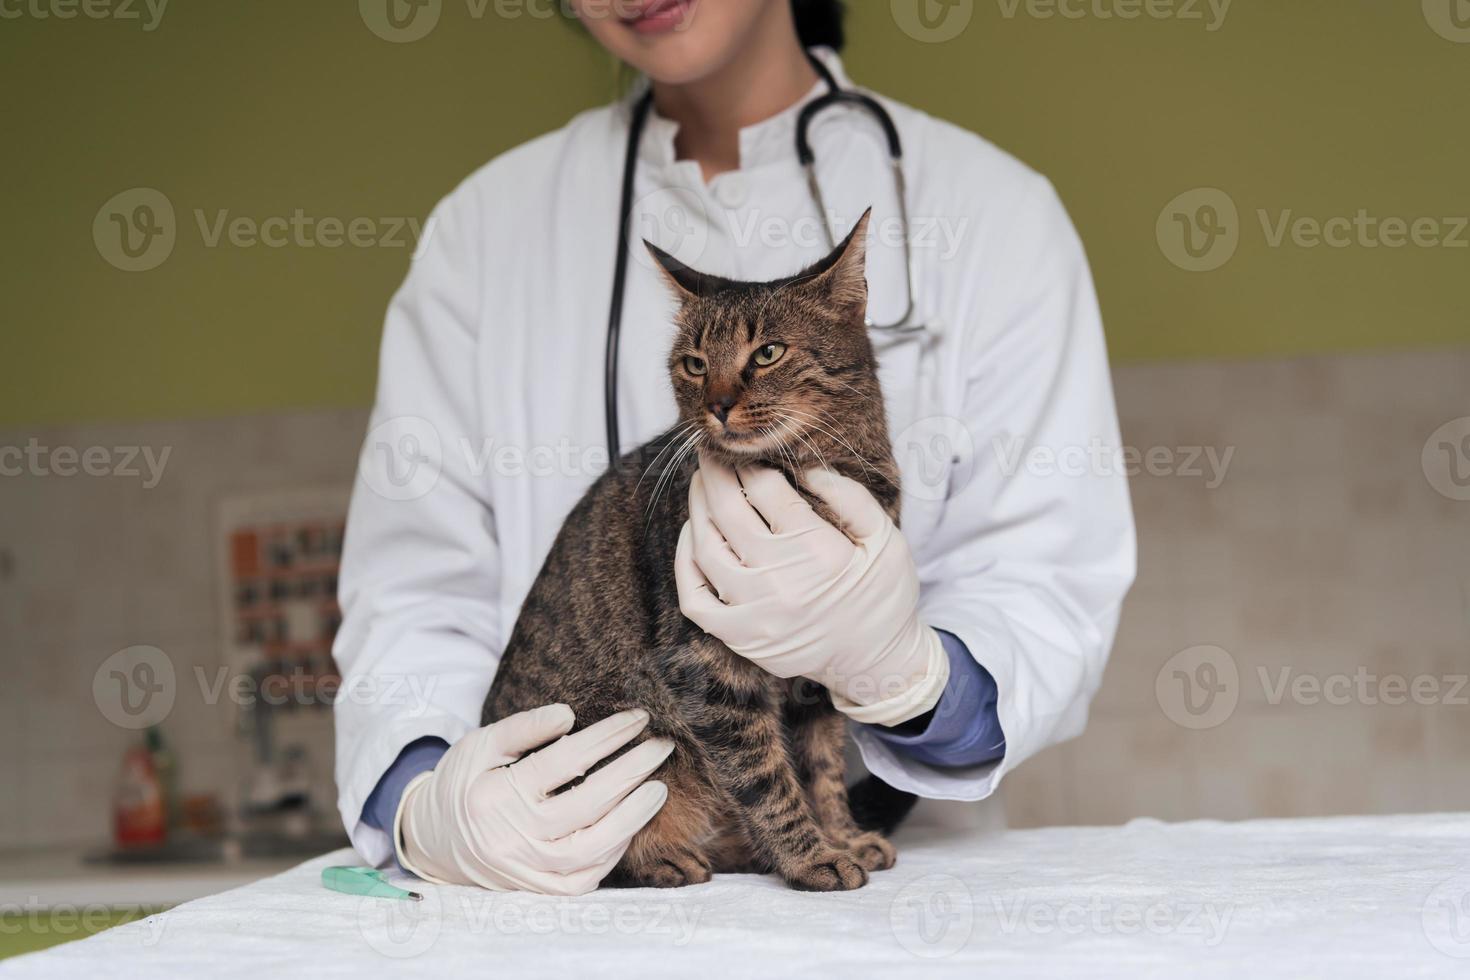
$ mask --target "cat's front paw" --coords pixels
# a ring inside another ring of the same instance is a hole
[[[851,853],[835,850],[819,852],[817,856],[800,864],[791,871],[782,875],[793,889],[806,891],[845,891],[863,887],[868,881],[868,874]]]
[[[896,850],[892,843],[878,833],[860,833],[845,842],[845,846],[851,853],[854,859],[868,872],[891,869],[896,862]]]
[[[690,851],[682,851],[646,858],[635,865],[626,862],[619,870],[612,883],[625,887],[643,887],[670,888],[702,883],[712,880],[712,869],[703,857]]]

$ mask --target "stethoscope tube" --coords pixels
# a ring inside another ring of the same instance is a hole
[[[827,217],[827,210],[815,169],[815,157],[809,141],[809,126],[816,116],[831,106],[845,104],[854,106],[864,111],[879,123],[885,137],[896,189],[897,202],[903,235],[904,266],[906,278],[906,306],[901,315],[890,324],[879,324],[865,316],[865,323],[868,328],[885,332],[907,333],[924,330],[923,326],[907,323],[915,310],[912,264],[912,245],[910,241],[901,139],[892,118],[876,99],[864,93],[842,89],[826,66],[808,51],[808,60],[827,85],[828,92],[805,105],[798,115],[796,125],[796,152],[807,181],[809,192],[822,218],[822,226],[829,249],[836,247],[836,241]]]
[[[880,124],[886,140],[897,193],[899,214],[902,222],[907,301],[903,314],[890,325],[864,320],[870,329],[896,333],[923,331],[923,325],[907,323],[915,310],[913,269],[901,144],[896,125],[879,101],[866,94],[842,89],[827,66],[808,52],[808,60],[827,88],[827,92],[804,106],[796,119],[796,151],[814,203],[819,212],[829,248],[836,246],[815,168],[815,159],[808,137],[809,125],[815,116],[832,105],[849,104],[864,110]],[[633,104],[621,182],[617,246],[610,302],[605,360],[604,395],[606,435],[610,466],[617,467],[620,457],[617,393],[620,331],[624,301],[631,232],[630,226],[637,158],[641,137],[652,103],[651,89]]]
[[[605,356],[605,425],[610,467],[617,467],[620,458],[617,395],[620,330],[623,310],[629,249],[630,221],[637,155],[643,130],[652,105],[652,90],[643,95],[633,106],[622,176],[620,196],[618,238],[610,304]]]

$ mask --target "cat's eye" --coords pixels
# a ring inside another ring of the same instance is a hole
[[[702,376],[706,374],[707,370],[706,362],[700,357],[690,355],[685,357],[683,363],[685,368],[688,373],[694,376]]]
[[[754,363],[758,366],[765,367],[776,363],[784,354],[787,348],[785,344],[777,343],[771,343],[758,348],[753,356]]]

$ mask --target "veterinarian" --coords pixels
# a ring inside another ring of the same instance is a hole
[[[870,328],[903,485],[901,528],[866,562],[861,583],[833,582],[836,598],[820,622],[789,598],[788,578],[832,563],[813,548],[847,547],[840,533],[769,542],[761,581],[740,609],[714,597],[719,544],[684,542],[679,558],[681,609],[699,625],[771,672],[824,677],[870,771],[894,787],[980,813],[1006,774],[1039,750],[1082,732],[1135,570],[1134,534],[1102,327],[1083,247],[1048,181],[979,137],[893,101],[861,102],[840,61],[842,9],[834,0],[573,0],[585,32],[644,78],[621,103],[591,111],[487,164],[437,206],[424,245],[386,317],[377,397],[349,517],[340,588],[344,619],[334,653],[346,684],[389,693],[413,678],[421,697],[342,698],[336,710],[339,807],[357,850],[373,864],[393,860],[431,880],[564,894],[593,890],[666,797],[648,754],[630,753],[548,804],[537,788],[569,781],[638,735],[647,717],[630,711],[570,735],[571,711],[551,705],[480,729],[480,709],[522,602],[567,512],[606,465],[609,441],[626,450],[665,430],[676,417],[665,364],[674,303],[638,241],[644,237],[700,270],[745,280],[775,279],[817,258],[872,205],[868,267]],[[733,474],[709,474],[702,485],[716,525],[747,505]],[[628,211],[620,250],[619,200]]]

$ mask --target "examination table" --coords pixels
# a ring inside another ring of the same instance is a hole
[[[703,885],[675,890],[603,890],[575,900],[421,885],[422,903],[346,896],[323,889],[319,873],[328,865],[357,863],[349,849],[328,854],[278,875],[59,947],[0,963],[0,977],[348,977],[365,980],[378,976],[575,977],[900,977],[916,974],[993,977],[1470,977],[1470,814],[1174,823],[1140,820],[1121,827],[1009,831],[977,838],[925,835],[903,839],[898,866],[851,893],[811,894],[791,891],[773,877],[727,875]]]

